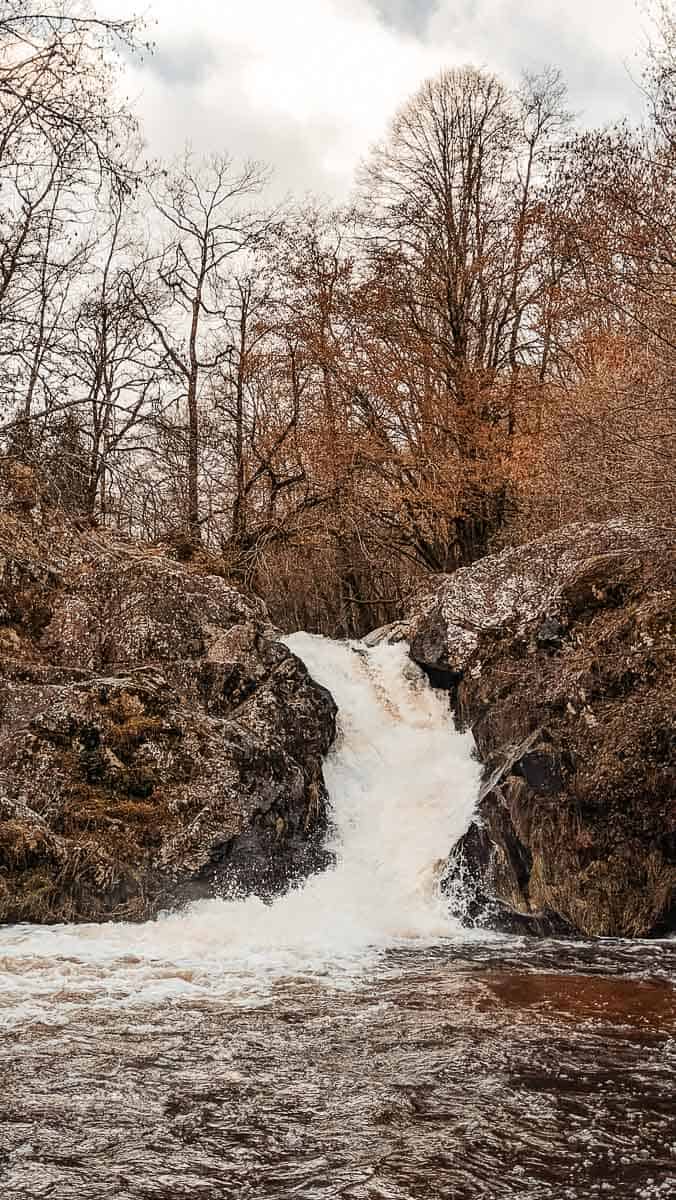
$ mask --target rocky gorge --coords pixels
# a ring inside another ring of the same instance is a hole
[[[578,787],[566,759],[565,787],[545,789],[526,758],[547,746],[553,774],[558,756],[582,746],[570,712],[570,738],[547,706],[558,654],[561,679],[590,621],[630,620],[647,602],[658,615],[649,632],[657,656],[661,583],[651,601],[644,576],[608,603],[595,569],[594,616],[564,623],[560,572],[580,580],[580,531],[567,534],[543,592],[538,545],[476,564],[453,609],[454,576],[413,602],[409,624],[356,645],[298,633],[278,643],[259,602],[231,587],[202,552],[183,565],[168,552],[69,524],[49,511],[3,518],[3,623],[0,992],[0,1183],[12,1198],[159,1200],[444,1198],[448,1200],[665,1199],[673,1193],[674,941],[497,936],[486,926],[571,935],[593,920],[606,921],[614,874],[588,894],[580,843],[567,841]],[[631,844],[625,912],[655,913],[661,895],[637,871],[656,854],[665,895],[669,865],[660,827],[665,795],[646,781],[666,778],[641,741],[638,764],[602,776],[619,790],[603,795],[590,828],[596,855],[626,834],[612,814],[640,795],[648,819]],[[590,742],[589,767],[629,748],[619,699],[598,700],[582,680],[597,731],[606,713],[619,739]],[[668,700],[667,674],[652,673],[635,692],[646,730]],[[504,648],[512,686],[521,679],[522,708],[501,691]],[[486,757],[483,797],[473,826],[482,768],[472,753],[478,744]],[[461,839],[450,860],[448,896],[439,893],[443,860]],[[409,660],[405,632],[437,687]],[[338,701],[340,733],[331,752],[335,706],[313,677]],[[448,908],[459,899],[458,912],[476,929],[462,930]],[[476,735],[454,729],[450,705]],[[595,551],[609,534],[593,529],[588,543]],[[556,886],[568,854],[569,890]],[[543,834],[559,807],[558,836]],[[320,870],[335,851],[336,869]]]
[[[268,898],[331,861],[325,846],[329,815],[321,764],[336,735],[336,704],[278,637],[260,600],[233,587],[205,553],[183,564],[168,551],[77,526],[40,504],[29,472],[6,493],[0,524],[0,921],[41,923],[147,919],[192,899],[253,893]],[[477,817],[458,847],[440,846],[463,920],[518,932],[643,937],[673,930],[676,823],[673,800],[673,562],[666,533],[645,525],[614,521],[599,525],[574,526],[436,579],[413,600],[407,619],[368,640],[409,640],[411,657],[449,697],[460,727],[471,730],[485,770]]]

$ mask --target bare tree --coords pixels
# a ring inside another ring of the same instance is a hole
[[[124,154],[133,120],[111,101],[116,50],[122,41],[132,45],[137,27],[134,21],[111,21],[98,18],[88,4],[67,0],[43,7],[21,0],[6,0],[0,12],[0,344],[4,369],[0,399],[6,426],[17,446],[16,422],[18,418],[25,450],[33,440],[31,424],[44,424],[45,417],[71,402],[66,393],[69,372],[66,342],[75,283],[87,269],[94,251],[96,194],[110,179],[125,180],[131,172]]]
[[[519,93],[510,93],[495,77],[472,69],[446,72],[426,84],[395,118],[388,139],[374,153],[362,172],[361,186],[368,213],[365,237],[371,260],[371,279],[362,294],[366,319],[364,350],[373,363],[369,421],[383,433],[383,412],[392,449],[405,446],[403,506],[408,515],[412,545],[431,569],[445,569],[483,553],[505,514],[505,439],[515,435],[522,368],[531,368],[542,353],[538,304],[544,283],[537,269],[536,199],[545,157],[565,131],[564,89],[556,72],[526,79]],[[390,472],[390,456],[381,435],[381,468]],[[396,360],[397,370],[388,374],[381,369],[387,355]]]
[[[132,455],[142,459],[148,452],[153,419],[160,403],[159,382],[154,372],[155,346],[153,331],[129,288],[128,274],[130,263],[148,256],[127,211],[134,197],[124,182],[113,178],[108,194],[107,227],[101,231],[96,248],[96,260],[90,265],[86,291],[73,309],[68,347],[71,378],[71,393],[75,391],[84,436],[90,442],[86,478],[86,510],[91,517],[97,509],[105,521],[108,512],[110,487]]]
[[[121,166],[115,153],[115,136],[121,120],[129,122],[129,115],[112,103],[111,79],[115,69],[115,54],[121,43],[134,47],[141,26],[137,20],[101,19],[86,0],[59,0],[41,5],[25,0],[4,0],[0,14],[0,168],[8,157],[15,163],[17,143],[31,142],[36,150],[48,146],[59,159],[65,146],[76,144],[80,153],[88,158],[101,170],[118,170]]]
[[[179,407],[184,404],[187,415],[186,446],[186,499],[185,528],[191,544],[200,541],[202,521],[199,498],[200,437],[200,404],[215,373],[220,371],[232,348],[222,335],[228,304],[224,281],[234,259],[252,253],[267,227],[267,218],[245,207],[259,194],[267,176],[259,164],[249,163],[237,167],[228,156],[214,157],[197,164],[188,152],[181,164],[165,174],[152,192],[153,205],[162,225],[164,241],[158,254],[129,276],[137,300],[158,341],[159,364],[175,390],[174,398]]]

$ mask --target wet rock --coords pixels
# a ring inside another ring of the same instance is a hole
[[[482,918],[484,923],[494,931],[529,937],[562,937],[568,939],[578,937],[579,933],[572,924],[553,911],[546,909],[536,912],[526,913],[516,910],[504,902],[492,898],[488,900]]]
[[[328,811],[321,764],[335,734],[335,706],[329,694],[311,680],[303,664],[276,639],[261,601],[238,591],[206,564],[186,566],[122,540],[78,532],[51,513],[48,524],[6,513],[0,516],[0,645],[10,649],[0,660],[0,921],[18,922],[140,920],[195,897],[255,892],[267,898],[327,861],[323,847]]]
[[[370,648],[374,647],[384,642],[395,644],[405,640],[407,635],[406,625],[397,621],[374,630],[363,639],[363,644]]]
[[[505,927],[504,906],[529,920],[531,929],[567,929],[598,936],[647,936],[674,930],[676,815],[674,804],[674,561],[668,538],[661,530],[639,523],[612,521],[605,524],[574,526],[440,578],[434,590],[417,601],[409,622],[410,652],[431,677],[446,681],[460,725],[472,728],[486,770],[477,823],[454,858],[454,869],[474,881],[469,918]]]

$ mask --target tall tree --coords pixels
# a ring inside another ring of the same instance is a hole
[[[65,315],[73,285],[86,264],[91,243],[96,191],[112,178],[124,180],[130,172],[123,152],[133,120],[111,100],[116,51],[122,42],[133,44],[137,26],[135,22],[98,19],[89,4],[72,0],[40,6],[25,0],[5,0],[0,10],[0,344],[4,365],[0,402],[5,419],[21,415],[24,446],[30,439],[30,422],[42,422],[46,411],[65,401],[58,387],[66,375],[63,341]]]
[[[199,491],[200,451],[200,404],[232,348],[223,334],[228,305],[225,282],[235,260],[253,252],[267,227],[267,218],[250,209],[253,199],[259,195],[267,174],[259,164],[249,162],[239,167],[227,156],[214,156],[198,164],[189,153],[172,170],[165,172],[150,194],[162,227],[163,241],[159,253],[130,275],[136,299],[157,338],[159,364],[174,390],[175,403],[186,412],[185,531],[193,546],[201,540],[201,517]]]
[[[545,158],[565,130],[564,90],[556,72],[526,79],[521,90],[513,94],[492,75],[467,69],[445,72],[427,83],[393,121],[389,137],[373,154],[362,174],[362,189],[368,212],[366,240],[372,263],[368,290],[379,299],[371,308],[372,333],[365,332],[376,352],[379,401],[370,407],[387,410],[393,448],[405,444],[409,484],[404,506],[409,515],[412,541],[429,567],[445,569],[485,552],[490,537],[502,520],[505,502],[504,437],[514,434],[520,372],[536,363],[542,347],[537,322],[539,296],[544,285],[537,271],[536,198]],[[400,368],[389,375],[381,369],[383,356],[394,355]]]

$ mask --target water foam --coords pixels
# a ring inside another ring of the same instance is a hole
[[[432,691],[401,645],[371,648],[298,633],[286,641],[318,681],[331,690],[340,708],[338,741],[324,767],[331,803],[336,866],[268,905],[254,897],[239,901],[208,900],[144,925],[22,926],[0,930],[0,1011],[18,1003],[15,1016],[51,999],[51,1020],[61,1015],[84,1000],[105,1005],[133,999],[151,1001],[186,995],[230,994],[250,1002],[252,993],[281,976],[310,973],[329,976],[335,985],[372,961],[385,948],[412,942],[429,943],[460,934],[437,888],[440,862],[471,821],[479,786],[479,768],[472,756],[472,738],[455,732],[446,697]]]

